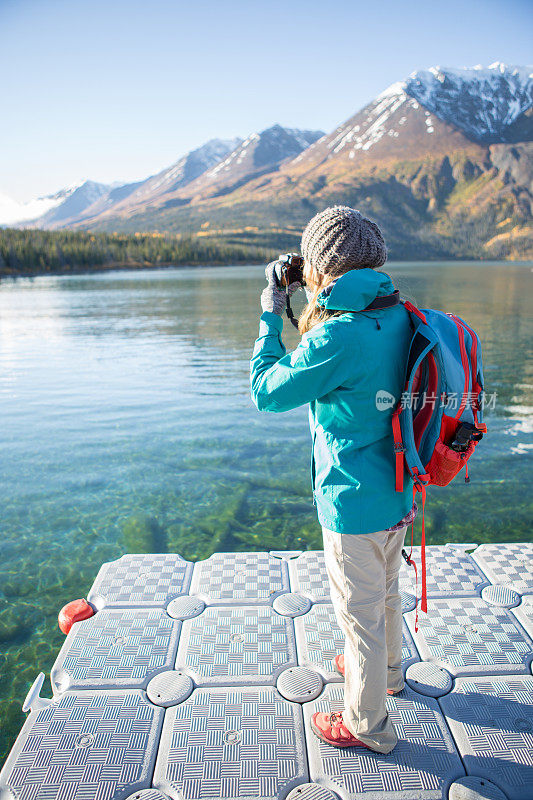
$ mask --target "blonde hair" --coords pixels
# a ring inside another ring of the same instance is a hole
[[[325,320],[334,316],[338,316],[346,311],[340,310],[329,310],[318,304],[317,301],[318,296],[323,289],[345,272],[349,271],[350,268],[333,271],[328,274],[319,272],[315,269],[307,262],[304,262],[303,274],[307,287],[313,292],[311,298],[303,310],[299,318],[298,325],[298,329],[301,335],[308,332],[314,327]]]

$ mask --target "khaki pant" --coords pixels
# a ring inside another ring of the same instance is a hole
[[[400,691],[404,685],[401,663],[402,653],[402,614],[399,590],[399,573],[406,526],[396,532],[383,531],[366,534],[341,534],[323,528],[325,562],[330,584],[331,597],[337,621],[345,636],[345,679],[343,723],[355,736],[374,750],[383,753],[389,753],[397,743],[397,737],[386,709],[386,690]]]

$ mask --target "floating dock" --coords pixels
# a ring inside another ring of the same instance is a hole
[[[39,697],[44,675],[39,677],[26,698],[27,719],[0,774],[0,800],[324,800],[526,800],[533,797],[533,545],[519,544],[429,546],[427,553],[429,615],[420,614],[418,633],[414,629],[415,599],[411,571],[403,564],[401,582],[404,617],[404,666],[407,688],[386,701],[400,741],[387,757],[358,747],[340,750],[322,743],[311,731],[309,719],[315,711],[343,710],[343,683],[331,662],[345,642],[333,614],[322,551],[219,553],[194,564],[176,555],[129,555],[103,565],[87,598],[98,612],[73,625],[51,670],[52,700]]]

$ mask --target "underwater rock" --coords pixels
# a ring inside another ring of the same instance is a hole
[[[121,543],[127,553],[167,553],[167,548],[166,533],[159,523],[157,519],[151,516],[141,515],[133,516],[126,520],[123,525],[121,539]]]

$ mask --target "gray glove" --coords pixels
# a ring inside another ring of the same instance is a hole
[[[267,279],[268,285],[263,291],[261,295],[261,306],[263,311],[268,311],[280,315],[282,315],[286,307],[287,292],[285,287],[278,288],[274,274],[276,267],[282,262],[274,261],[268,264],[265,270],[265,275]],[[289,287],[289,298],[302,285],[298,282],[293,282]]]

